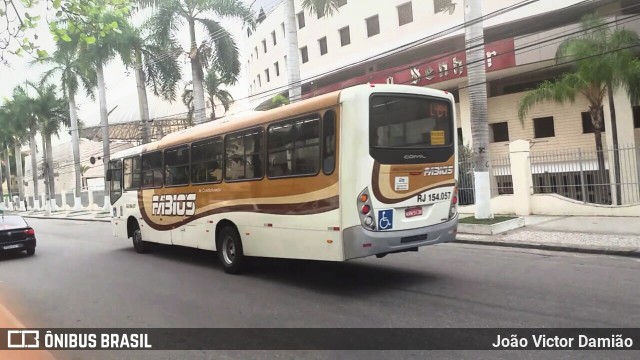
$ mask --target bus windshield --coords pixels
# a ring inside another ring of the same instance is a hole
[[[371,147],[401,149],[420,149],[436,147],[451,146],[453,142],[452,130],[453,124],[451,105],[449,101],[416,96],[392,95],[376,95],[371,97],[370,112],[370,143]]]

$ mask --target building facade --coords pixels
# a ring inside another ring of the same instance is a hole
[[[464,0],[389,0],[385,1],[343,0],[334,14],[320,18],[301,8],[301,1],[295,1],[303,99],[361,83],[391,83],[433,87],[455,93],[459,144],[471,145],[471,121],[469,103],[469,86],[479,86],[483,84],[468,84],[466,76],[469,66],[485,66],[487,73],[490,149],[492,156],[508,156],[509,143],[520,139],[529,141],[533,151],[544,152],[572,149],[594,150],[595,146],[593,129],[588,116],[589,105],[585,98],[579,97],[572,103],[560,104],[551,102],[534,106],[523,122],[518,119],[518,101],[531,89],[544,81],[553,79],[571,69],[567,66],[556,66],[555,56],[559,44],[569,38],[580,34],[580,21],[584,15],[594,13],[603,18],[606,26],[630,29],[640,33],[640,4],[635,0],[565,1],[544,0],[525,2],[518,0],[482,0],[486,59],[484,64],[468,64],[466,60],[464,30]],[[284,21],[284,5],[270,10],[253,32],[247,32],[249,46],[244,49],[244,63],[252,106],[260,108],[275,95],[287,93],[287,76],[286,65],[287,43]],[[640,107],[632,105],[622,89],[614,94],[618,145],[631,149],[621,168],[621,182],[638,184],[640,173],[637,163],[640,140]],[[603,143],[605,149],[611,147],[613,135],[607,100],[605,99]],[[541,163],[533,167],[533,177],[556,172],[557,166]],[[613,151],[606,155],[606,176],[613,177]],[[572,173],[561,178],[545,176],[552,182],[571,182]],[[503,180],[508,184],[510,175],[506,169]],[[603,203],[612,202],[610,190]],[[589,171],[589,164],[585,163],[584,171]]]

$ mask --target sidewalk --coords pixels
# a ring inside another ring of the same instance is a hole
[[[6,214],[15,214],[20,215],[26,218],[56,219],[66,220],[87,221],[105,222],[109,223],[111,218],[109,213],[101,211],[89,210],[82,210],[80,211],[57,211],[50,213],[52,215],[46,216],[44,211],[27,211],[21,212],[9,211],[5,211]]]
[[[618,255],[640,257],[640,217],[589,217],[567,216],[561,217],[539,216],[527,216],[525,220],[525,227],[496,235],[479,235],[458,233],[456,242],[475,244],[542,249],[549,250]]]

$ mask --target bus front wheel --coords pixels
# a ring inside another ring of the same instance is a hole
[[[228,226],[219,231],[219,240],[217,248],[217,254],[225,272],[231,274],[239,274],[245,262],[241,240],[239,235],[235,228]]]
[[[151,245],[147,242],[142,240],[141,230],[138,228],[134,230],[132,237],[133,241],[133,245],[136,252],[141,253],[147,253],[151,251]]]

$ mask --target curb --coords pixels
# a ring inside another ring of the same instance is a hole
[[[109,223],[111,219],[105,218],[107,219],[88,219],[68,217],[54,217],[34,216],[24,215],[22,216],[26,218],[40,219],[44,219],[65,220],[77,221],[92,222],[104,222]]]
[[[484,245],[505,247],[534,249],[551,251],[568,252],[606,255],[610,255],[640,258],[640,249],[636,250],[621,250],[602,248],[591,247],[569,246],[553,245],[534,243],[519,243],[495,241],[473,240],[462,240],[456,239],[453,243],[457,243],[477,245]]]

